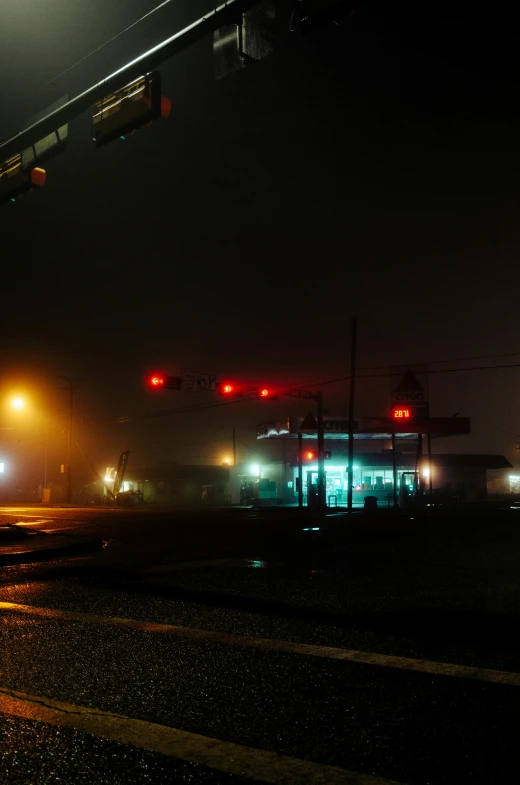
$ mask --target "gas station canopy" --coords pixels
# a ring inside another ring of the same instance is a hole
[[[411,420],[399,421],[386,417],[365,417],[353,422],[354,440],[383,440],[392,438],[393,433],[398,440],[415,439],[418,434],[429,434],[433,438],[470,434],[470,419],[465,417],[421,417]],[[315,439],[317,432],[317,422],[313,414],[309,413],[306,417],[288,417],[283,420],[268,422],[257,425],[257,440],[275,438],[296,439],[300,433],[304,439]],[[348,440],[349,424],[348,416],[325,416],[324,421],[324,439]]]

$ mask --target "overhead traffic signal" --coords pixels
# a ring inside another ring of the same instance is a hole
[[[37,167],[25,170],[23,168],[22,154],[17,154],[0,165],[0,203],[10,200],[14,201],[35,188],[43,186],[46,180],[46,173],[44,169]]]
[[[147,383],[150,388],[154,390],[165,389],[171,389],[180,390],[182,387],[182,381],[181,377],[167,375],[160,373],[152,373],[147,378]]]
[[[256,393],[257,398],[264,400],[267,399],[276,399],[278,396],[277,391],[270,387],[265,386],[257,388]]]
[[[44,185],[46,181],[46,172],[40,165],[56,155],[65,151],[67,146],[68,124],[66,123],[6,160],[0,163],[0,203],[8,201],[15,201],[20,198],[26,193]],[[47,112],[54,111],[66,102],[67,97],[65,96],[31,119],[30,124],[37,122]]]
[[[122,88],[107,96],[95,104],[92,125],[93,138],[97,147],[126,136],[138,129],[153,122],[161,117],[168,117],[171,110],[171,102],[161,95],[161,85],[160,74],[157,70],[139,78]]]
[[[243,390],[240,386],[232,382],[223,382],[218,385],[218,393],[226,397],[231,397],[238,396],[242,395]]]

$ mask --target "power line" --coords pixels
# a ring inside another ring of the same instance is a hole
[[[495,359],[520,355],[520,352],[509,352],[511,353],[506,353],[485,355],[471,356],[459,358],[453,358],[442,360],[436,360],[419,363],[411,363],[408,365],[426,365],[426,366],[451,362],[462,362],[486,359]]]
[[[247,395],[233,400],[222,401],[218,401],[206,404],[199,404],[192,406],[177,408],[179,409],[168,410],[164,412],[159,412],[143,416],[142,419],[149,419],[158,418],[172,414],[196,411],[223,406],[235,404],[253,399],[255,395]]]
[[[475,366],[463,368],[437,369],[424,372],[429,375],[447,373],[453,373],[478,370],[492,370],[516,368],[520,368],[520,363],[515,363],[514,364],[510,364]],[[357,379],[384,378],[388,378],[400,375],[396,373],[387,372],[384,373],[357,375]],[[343,381],[349,380],[351,376],[348,375],[327,380],[309,386],[323,386]]]
[[[50,85],[88,59],[92,56],[100,51],[108,45],[113,42],[159,10],[174,0],[165,0],[156,7],[148,12],[115,35],[96,48],[48,81],[45,85]]]

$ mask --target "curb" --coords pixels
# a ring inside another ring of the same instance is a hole
[[[100,538],[96,538],[81,542],[76,542],[60,546],[45,548],[33,548],[25,550],[16,551],[2,552],[4,549],[0,547],[0,566],[9,566],[19,564],[32,563],[70,556],[86,554],[103,549],[108,543]]]

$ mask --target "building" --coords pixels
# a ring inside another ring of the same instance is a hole
[[[131,463],[127,468],[121,488],[121,492],[136,491],[142,493],[143,502],[168,506],[216,506],[230,503],[229,466],[203,465],[183,465],[171,462],[162,462],[148,467],[134,467]],[[107,500],[107,493],[101,482],[97,481],[85,487],[82,500],[86,502]],[[106,485],[111,487],[112,478]]]
[[[511,488],[512,466],[503,455],[485,455],[433,453],[431,459],[432,491],[438,497],[469,501],[483,499],[491,492],[502,493]],[[232,503],[263,505],[298,503],[298,463],[295,455],[291,461],[259,462],[253,466],[241,465],[230,469],[230,487]],[[353,502],[356,507],[363,506],[366,496],[377,497],[379,506],[392,506],[394,499],[394,474],[392,450],[384,449],[378,452],[370,451],[355,452],[353,468]],[[330,443],[330,457],[326,462],[326,499],[330,506],[344,506],[347,500],[348,486],[348,452],[346,446]],[[428,492],[430,465],[427,455],[418,457],[416,452],[398,452],[396,456],[396,494],[399,500],[403,484],[413,482],[413,477],[420,476],[422,489]],[[303,504],[307,505],[317,483],[318,467],[315,459],[316,449],[309,449],[308,453],[313,455],[313,459],[303,458]],[[497,481],[501,483],[500,490],[493,490]],[[242,493],[247,487],[247,494]]]
[[[512,466],[504,456],[437,453],[431,446],[431,479],[428,445],[436,445],[439,438],[470,433],[470,420],[464,417],[431,417],[424,408],[416,418],[403,418],[397,421],[389,417],[367,417],[353,423],[354,450],[353,475],[353,504],[360,507],[367,496],[377,497],[379,505],[392,504],[406,492],[428,492],[462,500],[485,499],[492,484],[503,492],[516,476],[508,473]],[[263,423],[257,427],[257,440],[284,439],[295,445],[290,462],[259,464],[256,479],[249,477],[248,481],[259,504],[266,503],[276,497],[278,503],[297,504],[299,483],[298,450],[302,455],[302,488],[304,504],[312,503],[316,493],[318,473],[316,434],[317,424],[313,414],[304,417],[288,417],[282,421]],[[329,505],[345,505],[348,494],[348,449],[349,427],[348,418],[341,416],[326,416],[324,422],[324,437],[328,458],[325,462],[325,484],[326,500]],[[236,501],[235,485],[232,480],[232,500]]]

